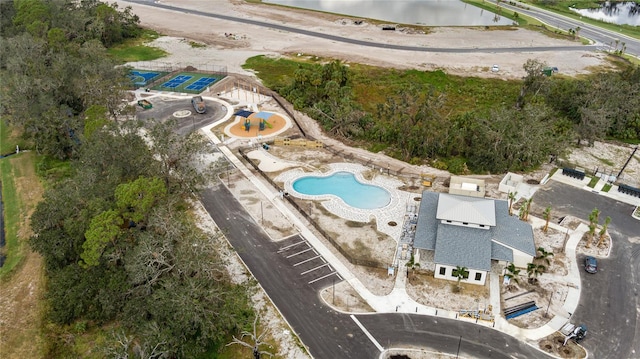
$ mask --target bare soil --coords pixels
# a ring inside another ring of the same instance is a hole
[[[5,160],[11,161],[15,170],[14,179],[16,186],[16,190],[24,209],[21,215],[19,224],[18,235],[20,250],[24,256],[22,262],[16,266],[12,272],[0,282],[0,350],[3,358],[36,358],[42,356],[44,341],[41,331],[42,325],[42,296],[45,282],[43,265],[41,257],[37,254],[30,251],[26,242],[32,233],[30,227],[30,217],[36,205],[42,197],[43,188],[36,175],[33,160],[35,154],[25,153]]]
[[[124,5],[131,6],[140,19],[142,25],[169,36],[156,40],[151,44],[172,53],[169,57],[158,60],[187,66],[196,63],[209,63],[227,67],[230,72],[250,75],[241,66],[248,57],[259,55],[316,58],[335,58],[343,61],[404,69],[441,70],[454,75],[512,79],[518,79],[525,75],[523,65],[527,59],[534,58],[559,68],[562,75],[573,76],[590,72],[594,68],[610,67],[603,54],[590,51],[568,51],[489,53],[461,53],[400,51],[349,44],[235,22],[164,10],[124,1]],[[537,32],[516,28],[492,29],[478,28],[427,28],[423,31],[383,31],[380,25],[365,21],[358,26],[348,17],[289,8],[231,0],[208,2],[196,0],[167,0],[162,3],[214,13],[273,23],[350,38],[391,44],[440,48],[459,47],[466,48],[499,47],[579,46],[580,42],[552,38]],[[204,48],[190,46],[190,40],[209,45]],[[498,64],[501,70],[496,73],[489,70],[493,64]]]

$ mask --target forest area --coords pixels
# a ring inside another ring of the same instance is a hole
[[[414,164],[426,164],[455,173],[503,173],[509,171],[526,171],[560,155],[572,145],[592,145],[596,140],[609,139],[638,143],[640,136],[640,67],[619,63],[619,71],[604,72],[577,78],[544,75],[546,65],[536,60],[528,60],[523,66],[527,74],[523,81],[479,80],[446,75],[440,71],[428,72],[372,68],[358,64],[300,62],[291,60],[256,57],[248,60],[246,67],[254,69],[267,86],[277,91],[298,109],[318,121],[326,132],[341,139],[375,151],[383,150],[389,155]]]
[[[142,124],[135,120],[134,111],[121,103],[129,86],[126,69],[107,53],[108,48],[140,35],[139,19],[129,9],[94,1],[45,1],[18,0],[0,3],[1,24],[0,72],[2,77],[2,121],[22,135],[22,149],[37,153],[36,169],[44,185],[44,194],[30,218],[32,235],[28,240],[29,248],[41,255],[46,279],[40,336],[45,338],[40,357],[137,357],[141,358],[210,357],[254,324],[255,315],[250,298],[251,285],[232,282],[220,253],[222,233],[206,233],[198,227],[192,211],[199,190],[213,178],[212,168],[201,159],[211,150],[204,138],[194,133],[182,137],[173,131],[174,123]],[[99,333],[88,346],[81,344],[83,335],[89,332]]]

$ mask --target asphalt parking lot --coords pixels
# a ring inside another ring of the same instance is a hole
[[[198,114],[192,106],[190,97],[180,99],[164,97],[154,97],[149,99],[153,106],[151,109],[144,110],[140,106],[136,106],[136,114],[137,118],[146,122],[151,121],[156,121],[165,122],[174,119],[177,121],[175,131],[181,135],[185,135],[207,125],[223,118],[227,113],[226,108],[217,102],[205,100],[207,105],[207,112],[203,114]],[[179,111],[189,111],[190,115],[183,117],[175,117],[174,114]]]
[[[587,337],[581,343],[589,352],[591,358],[640,358],[640,302],[638,296],[640,284],[637,274],[640,267],[640,221],[631,217],[633,206],[619,202],[607,197],[554,181],[551,181],[534,195],[534,203],[543,206],[551,206],[552,210],[563,215],[573,215],[588,222],[589,213],[595,208],[601,209],[600,224],[607,215],[612,218],[609,230],[613,245],[609,258],[598,258],[598,273],[592,274],[584,272],[584,255],[578,255],[577,259],[581,274],[581,294],[578,307],[570,321],[575,324],[586,324],[588,328]]]

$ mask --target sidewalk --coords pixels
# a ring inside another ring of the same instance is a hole
[[[629,204],[635,206],[640,206],[640,198],[624,194],[618,191],[618,185],[612,185],[609,191],[607,192],[602,191],[603,187],[607,184],[604,180],[600,179],[596,185],[592,188],[588,186],[590,180],[587,176],[582,180],[578,180],[562,174],[562,170],[558,169],[549,179],[579,188],[584,190],[611,198],[617,201]]]
[[[227,116],[215,123],[200,129],[210,139],[233,165],[247,177],[258,190],[262,192],[281,213],[286,216],[305,239],[325,258],[344,280],[348,282],[361,297],[378,313],[400,313],[430,315],[472,322],[490,327],[527,342],[539,340],[562,328],[566,324],[577,307],[580,296],[580,277],[578,264],[576,258],[576,248],[583,235],[588,229],[586,225],[582,224],[572,232],[566,244],[566,254],[570,262],[568,273],[563,279],[570,284],[563,308],[565,313],[557,314],[546,324],[539,328],[533,329],[523,329],[511,324],[501,315],[500,296],[500,285],[499,276],[493,272],[490,276],[490,301],[495,319],[494,323],[475,319],[458,317],[458,312],[435,308],[423,305],[410,298],[406,291],[407,269],[404,262],[400,261],[393,290],[388,295],[382,296],[374,295],[314,234],[293,211],[286,206],[284,201],[273,188],[269,187],[253,175],[226,145],[212,133],[212,128],[228,120],[233,112],[233,108],[228,103],[215,99],[211,99],[222,104],[228,108]],[[575,180],[557,172],[550,178],[558,181],[590,190],[594,190],[587,186],[588,182]],[[569,230],[554,223],[549,223],[549,226],[563,232]],[[532,217],[533,222],[544,220]]]

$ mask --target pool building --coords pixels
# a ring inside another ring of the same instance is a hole
[[[484,285],[493,261],[506,266],[509,262],[520,268],[526,268],[528,263],[532,262],[536,252],[531,225],[508,213],[508,201],[424,191],[421,200],[414,242],[418,257],[422,254],[433,256],[434,274],[435,278],[457,281],[457,276],[454,272],[458,266],[467,268],[469,276],[461,282]]]

